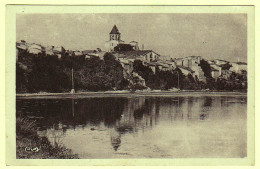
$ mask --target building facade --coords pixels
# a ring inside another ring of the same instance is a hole
[[[180,68],[185,75],[188,74],[194,75],[193,76],[193,77],[197,77],[200,81],[206,81],[206,79],[204,75],[204,73],[199,65],[201,60],[201,56],[189,56],[187,57],[174,59],[178,68]]]

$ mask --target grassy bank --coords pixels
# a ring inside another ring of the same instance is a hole
[[[66,148],[66,147],[58,145],[54,146],[50,143],[46,137],[41,137],[37,135],[35,122],[26,118],[20,118],[19,116],[16,120],[16,158],[19,159],[72,159],[79,158],[77,154],[73,154],[71,150]]]

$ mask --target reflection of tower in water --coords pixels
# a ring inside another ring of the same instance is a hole
[[[137,131],[136,116],[135,112],[143,108],[143,107],[145,103],[145,97],[134,97],[128,99],[128,103],[124,106],[124,110],[122,114],[120,119],[115,122],[114,126],[115,130],[112,130],[110,133],[110,138],[111,144],[114,150],[117,152],[121,144],[121,135],[123,135],[127,133],[132,133]],[[137,115],[137,116],[141,116],[137,118],[142,118],[142,117],[142,113]]]
[[[117,151],[121,144],[121,134],[120,133],[116,136],[111,136],[111,144],[114,150]]]

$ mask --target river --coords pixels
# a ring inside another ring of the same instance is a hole
[[[80,158],[176,158],[211,158],[215,157],[226,158],[242,158],[247,156],[247,96],[188,96],[178,97],[170,96],[166,97],[160,96],[132,96],[128,97],[81,98],[77,99],[73,98],[59,99],[55,98],[47,99],[35,99],[17,98],[16,105],[16,116],[25,116],[35,120],[38,127],[37,131],[39,135],[47,137],[53,145],[62,145],[72,150],[72,152],[78,154]]]

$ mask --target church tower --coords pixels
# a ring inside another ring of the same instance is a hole
[[[121,44],[125,42],[121,40],[121,35],[117,27],[115,26],[117,25],[114,25],[110,33],[109,34],[109,41],[106,42],[106,48],[108,52],[114,51],[114,47],[115,47],[119,44]]]
[[[110,40],[115,40],[120,41],[120,33],[117,27],[116,26],[115,24],[110,33]]]

